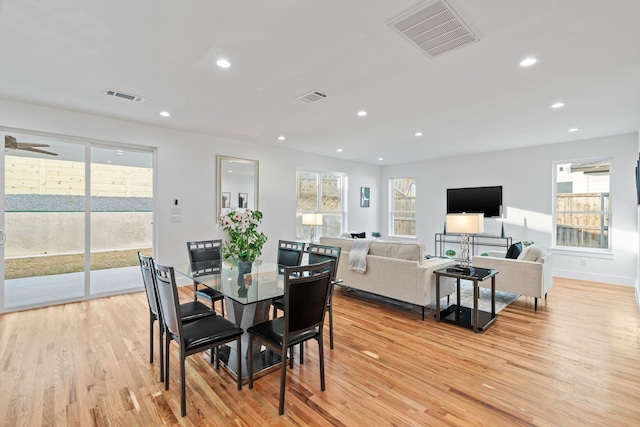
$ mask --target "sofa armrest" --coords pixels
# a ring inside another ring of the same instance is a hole
[[[541,298],[547,292],[544,290],[545,280],[545,263],[541,262],[520,260],[507,258],[487,257],[475,257],[472,264],[476,267],[499,270],[496,276],[496,288],[504,291]]]

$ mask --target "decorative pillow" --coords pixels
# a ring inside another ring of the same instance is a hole
[[[527,246],[521,253],[518,257],[519,260],[533,261],[537,261],[541,257],[542,257],[547,253],[546,248],[542,245],[538,243],[534,243],[534,244]]]
[[[360,233],[351,233],[351,237],[355,239],[362,239],[366,238],[366,232],[362,232]]]
[[[522,242],[518,242],[513,244],[509,247],[507,252],[505,258],[518,259],[522,251]]]

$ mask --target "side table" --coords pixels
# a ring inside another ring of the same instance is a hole
[[[495,311],[495,277],[499,271],[481,268],[473,268],[467,272],[462,269],[449,267],[435,271],[436,279],[436,321],[442,321],[455,324],[464,327],[472,329],[475,333],[486,330],[497,318]],[[440,277],[451,277],[456,279],[457,291],[457,304],[452,305],[441,311],[440,308]],[[478,309],[479,288],[480,283],[491,278],[491,312],[489,313]],[[474,293],[473,302],[473,308],[461,307],[460,284],[460,280],[468,280],[473,282]]]

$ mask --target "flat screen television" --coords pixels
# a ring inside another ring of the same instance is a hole
[[[447,213],[484,213],[484,217],[500,217],[502,213],[502,186],[493,186],[489,187],[457,188],[451,189],[447,189]]]

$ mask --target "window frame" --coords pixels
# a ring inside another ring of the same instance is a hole
[[[415,239],[417,238],[417,217],[416,206],[417,196],[416,194],[417,180],[415,176],[398,176],[389,178],[389,222],[388,226],[389,230],[389,236],[394,238]],[[413,197],[414,201],[413,203],[414,211],[398,211],[394,210],[394,202],[395,180],[413,179]],[[413,218],[415,234],[396,234],[394,223],[396,217],[398,213],[413,213]]]
[[[296,168],[296,239],[304,240],[309,238],[306,229],[301,236],[298,232],[301,220],[302,214],[315,213],[334,216],[337,215],[340,217],[340,229],[339,233],[341,234],[346,230],[347,212],[347,174],[343,172],[310,169],[306,168]],[[298,190],[299,186],[298,177],[299,172],[316,174],[316,210],[311,210],[298,208],[298,203],[299,197]],[[340,176],[341,180],[340,193],[340,198],[341,210],[335,211],[322,210],[322,189],[323,177],[326,175]],[[316,226],[315,238],[318,239],[323,235],[324,227],[327,225],[326,222],[321,226]],[[307,226],[303,226],[305,229]]]
[[[613,255],[613,220],[612,185],[614,173],[613,160],[612,156],[597,156],[599,157],[581,158],[577,158],[553,161],[552,164],[552,199],[551,214],[552,226],[551,235],[552,249],[557,252],[561,252],[569,254],[573,253],[578,255],[587,256],[601,256],[607,258]],[[596,162],[599,161],[607,161],[609,165],[609,169],[608,210],[588,211],[589,210],[575,211],[558,211],[557,207],[558,197],[558,165],[569,163],[579,163]],[[608,215],[608,222],[607,229],[608,235],[607,240],[608,248],[588,247],[559,245],[557,239],[558,213],[586,213],[593,214]]]

